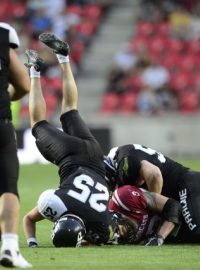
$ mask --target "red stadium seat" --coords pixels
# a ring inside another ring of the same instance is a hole
[[[115,93],[112,92],[104,94],[102,102],[101,111],[103,113],[110,114],[114,113],[118,110],[119,106],[119,96]]]
[[[172,53],[183,54],[185,51],[185,43],[183,41],[176,39],[169,39],[168,45],[169,47],[167,48],[171,51],[169,52]]]
[[[165,38],[169,37],[170,30],[170,26],[168,22],[159,22],[156,26],[156,35],[160,37],[167,37]]]
[[[90,37],[95,33],[97,26],[97,24],[96,23],[89,20],[83,20],[81,23],[76,26],[76,30],[77,32],[85,37],[91,38]]]
[[[81,16],[82,16],[82,9],[80,5],[72,4],[71,5],[67,5],[66,10],[67,13],[70,13],[75,14]]]
[[[180,111],[184,113],[190,113],[198,111],[200,111],[200,102],[198,93],[195,91],[184,91],[179,97]]]
[[[12,6],[12,11],[11,11],[13,16],[16,17],[20,18],[25,15],[26,11],[26,6],[20,3],[20,0],[18,4],[16,0],[16,3],[13,3]]]
[[[150,44],[150,50],[152,53],[153,54],[157,54],[163,57],[164,56],[168,53],[168,39],[167,39],[163,37],[158,37],[154,39],[153,39],[151,43]]]
[[[190,89],[194,87],[194,83],[193,78],[189,73],[182,72],[182,73],[172,76],[171,77],[170,81],[170,85],[177,95],[179,95],[184,91]]]
[[[199,58],[194,55],[186,55],[185,58],[184,56],[180,62],[180,66],[183,71],[193,73],[198,73],[198,74],[200,73],[200,69],[198,64]]]
[[[10,11],[11,4],[7,1],[3,0],[5,1],[1,1],[0,14],[0,20],[3,21],[7,18],[8,18],[10,14],[9,9]]]
[[[167,56],[162,58],[161,61],[162,65],[163,65],[167,68],[170,73],[170,74],[174,75],[179,73],[181,72],[180,63],[182,59],[179,55],[175,54],[169,54],[171,55],[167,55]]]
[[[136,28],[137,30],[137,35],[143,37],[141,36],[146,37],[153,37],[155,34],[155,24],[154,24],[150,22],[149,22],[142,21],[138,23],[136,27],[138,28]]]
[[[197,57],[197,54],[200,55],[200,40],[191,40],[187,42],[187,47],[189,55],[190,54],[196,55]]]
[[[137,94],[133,93],[127,93],[123,95],[122,95],[120,99],[120,103],[121,107],[120,105],[121,112],[126,113],[132,113],[136,111],[137,99]]]
[[[88,18],[96,20],[99,20],[102,14],[102,11],[100,5],[92,4],[88,4],[84,6],[82,15]]]
[[[84,43],[78,40],[74,41],[71,45],[71,50],[72,48],[71,54],[70,52],[71,57],[76,64],[79,64],[81,61],[83,54],[85,50],[85,46]]]
[[[127,83],[127,88],[128,88],[130,92],[137,93],[139,92],[142,86],[142,83],[141,76],[137,75],[132,75],[134,76],[130,76],[127,80],[126,85]]]
[[[144,47],[144,46],[148,48],[149,50],[150,46],[150,40],[144,37],[136,36],[130,41],[130,48],[133,52],[137,53],[137,51],[138,51],[140,47]]]

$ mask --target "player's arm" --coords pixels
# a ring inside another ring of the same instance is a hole
[[[142,160],[139,174],[139,178],[146,183],[148,190],[152,192],[161,193],[163,185],[163,178],[160,169],[156,166],[149,162],[145,160]],[[138,185],[140,185],[139,183]],[[141,183],[142,185],[142,182]]]
[[[159,213],[162,219],[162,223],[160,227],[153,237],[149,238],[146,243],[147,246],[158,246],[162,245],[164,241],[169,235],[175,227],[175,226],[179,226],[180,222],[181,212],[181,206],[179,202],[173,199],[169,198],[166,197],[156,193],[148,192],[143,192],[145,199],[146,197],[147,204],[147,208],[154,213]]]
[[[30,248],[31,247],[36,247],[38,246],[36,236],[36,223],[39,221],[43,220],[44,218],[39,212],[37,207],[34,208],[24,216],[23,221],[23,226],[24,232],[27,242]]]
[[[21,62],[18,56],[14,50],[10,48],[9,55],[10,60],[9,69],[9,79],[10,85],[8,89],[11,101],[12,100],[13,101],[18,100],[24,96],[29,93],[30,87],[30,79],[27,71],[23,64]]]

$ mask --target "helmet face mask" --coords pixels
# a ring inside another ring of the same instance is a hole
[[[112,218],[116,223],[118,226],[118,233],[119,235],[118,240],[118,244],[124,245],[125,244],[132,244],[134,243],[135,235],[135,231],[137,227],[137,226],[136,222],[132,219],[128,217],[123,214],[116,212],[111,212]]]
[[[71,214],[67,214],[63,216],[55,223],[53,228],[51,234],[52,241],[55,247],[80,247],[83,239],[84,239],[86,232],[86,231],[84,223],[81,218],[75,215]]]

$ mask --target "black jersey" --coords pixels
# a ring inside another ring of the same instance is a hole
[[[8,80],[9,74],[8,76],[9,70],[9,30],[0,27],[0,119],[11,119],[10,99],[8,91]]]
[[[62,182],[60,186],[56,191],[55,194],[62,200],[66,207],[68,213],[72,213],[82,218],[86,226],[87,233],[97,234],[101,238],[100,242],[106,242],[109,238],[109,232],[110,216],[108,210],[109,193],[108,188],[103,177],[102,177],[91,169],[79,167],[78,170],[69,176],[67,180]]]
[[[115,165],[117,169],[117,178],[119,186],[127,184],[134,185],[138,178],[142,160],[146,160],[159,168],[162,174],[163,179],[163,183],[162,194],[166,196],[171,197],[178,199],[178,190],[179,184],[182,178],[184,173],[188,171],[189,169],[176,162],[159,152],[145,146],[138,144],[129,144],[117,148],[114,158]]]
[[[84,222],[86,230],[86,236],[85,240],[95,244],[107,243],[115,227],[112,223],[111,217],[108,208],[109,195],[108,188],[103,177],[88,168],[79,167],[76,171],[60,184],[59,188],[55,190],[45,190],[40,196],[37,203],[38,210],[43,217],[51,221],[55,222],[62,216],[66,214],[74,214],[80,217]]]

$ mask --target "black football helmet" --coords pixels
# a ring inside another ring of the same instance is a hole
[[[67,214],[63,216],[54,224],[54,226],[51,235],[52,241],[55,247],[77,247],[81,246],[82,241],[85,236],[86,232],[85,226],[83,220],[79,217],[75,215],[71,214]]]

